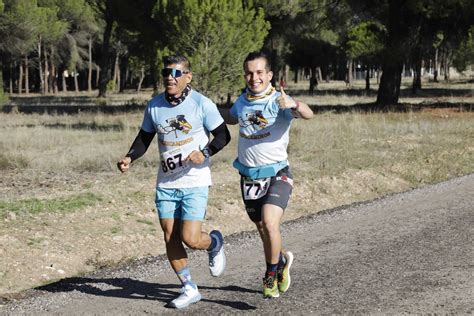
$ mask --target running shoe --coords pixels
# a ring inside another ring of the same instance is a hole
[[[263,295],[265,299],[278,298],[279,296],[279,291],[276,276],[270,276],[266,275],[263,279]]]
[[[188,306],[193,303],[197,302],[201,300],[201,295],[198,290],[197,287],[194,287],[190,285],[187,285],[183,287],[183,288],[180,292],[181,294],[175,299],[168,303],[168,307],[180,309],[184,308]]]
[[[287,251],[289,252],[282,252],[286,262],[283,266],[279,266],[277,272],[278,284],[279,292],[283,293],[287,291],[289,288],[291,283],[290,270],[294,257],[292,253],[293,252]]]
[[[210,231],[210,236],[217,241],[217,245],[213,248],[215,249],[208,250],[210,274],[215,277],[220,276],[224,272],[226,264],[226,259],[224,251],[224,242],[221,232],[216,230]]]

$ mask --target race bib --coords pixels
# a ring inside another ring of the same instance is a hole
[[[246,200],[255,200],[260,198],[264,196],[267,192],[270,185],[271,178],[266,178],[254,180],[249,179],[245,177],[243,183],[242,181],[242,186],[244,198]]]
[[[168,176],[174,174],[183,172],[189,168],[189,165],[184,161],[185,157],[183,157],[183,153],[181,148],[178,148],[165,152],[161,154],[161,166],[163,173],[163,175]]]

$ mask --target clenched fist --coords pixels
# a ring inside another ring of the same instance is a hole
[[[131,162],[131,158],[130,157],[126,157],[117,162],[117,166],[119,170],[123,173],[127,171],[130,167]]]
[[[195,164],[201,164],[203,163],[205,159],[204,155],[201,151],[195,150],[193,150],[185,160],[186,161],[190,161]]]

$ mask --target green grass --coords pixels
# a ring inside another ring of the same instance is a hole
[[[18,214],[36,214],[44,212],[62,212],[64,213],[76,211],[85,207],[94,205],[102,200],[101,197],[92,193],[85,193],[65,198],[49,199],[40,199],[34,198],[15,201],[0,201],[0,216],[4,216],[8,212],[12,212]]]
[[[149,220],[139,219],[135,220],[139,223],[145,224],[148,225],[154,225],[154,222],[153,222]]]

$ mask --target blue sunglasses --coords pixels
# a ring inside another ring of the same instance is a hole
[[[188,71],[184,71],[174,68],[165,68],[163,69],[162,69],[161,73],[163,77],[167,77],[170,75],[174,78],[176,78],[180,77],[184,74],[188,74],[190,72]]]

